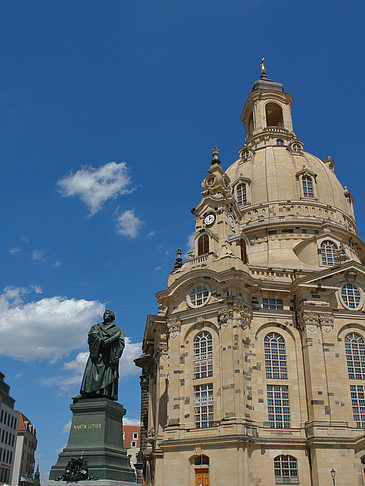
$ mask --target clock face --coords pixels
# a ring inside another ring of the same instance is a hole
[[[215,215],[211,213],[212,214],[208,214],[204,219],[204,222],[206,226],[212,226],[215,221]]]
[[[229,215],[228,220],[229,225],[233,232],[235,229],[235,221],[232,215]]]

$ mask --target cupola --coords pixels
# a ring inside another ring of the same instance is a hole
[[[261,66],[261,78],[254,82],[251,92],[244,107],[241,119],[245,128],[245,147],[252,150],[265,146],[272,145],[287,146],[289,142],[296,138],[293,129],[291,110],[293,99],[290,94],[286,93],[283,84],[272,80],[268,78],[264,64],[264,59],[262,59]]]

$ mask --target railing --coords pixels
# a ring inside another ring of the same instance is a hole
[[[263,130],[263,131],[279,133],[289,133],[289,130],[285,128],[281,127],[265,127]]]
[[[194,268],[200,266],[205,265],[212,259],[209,257],[212,257],[212,253],[208,253],[208,254],[203,255],[193,258],[189,259],[186,263],[188,263],[190,268]]]

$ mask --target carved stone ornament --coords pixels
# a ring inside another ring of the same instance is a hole
[[[218,311],[218,322],[221,327],[226,327],[232,324],[233,313],[233,309],[232,307],[224,306],[223,308]]]
[[[318,327],[321,326],[322,330],[327,333],[331,332],[334,326],[334,317],[330,314],[325,314],[309,311],[305,312],[301,312],[298,318],[298,321],[301,329],[304,330],[304,328],[311,333],[317,333]]]
[[[247,304],[243,304],[242,308],[239,312],[239,320],[242,328],[245,329],[250,327],[252,319],[252,311]]]
[[[175,318],[173,318],[168,320],[167,325],[170,338],[175,339],[179,335],[181,328],[181,321]]]
[[[159,353],[162,360],[166,361],[168,358],[168,346],[167,342],[160,342],[159,345]]]
[[[156,441],[156,437],[155,432],[153,427],[151,427],[151,428],[147,430],[147,442],[150,443],[154,448]]]
[[[298,322],[301,329],[302,330],[306,330],[307,332],[315,334],[317,331],[319,324],[319,316],[317,313],[309,311],[310,312],[301,312],[298,317]]]
[[[322,328],[324,332],[328,333],[332,331],[334,327],[334,319],[332,315],[328,314],[321,314],[320,317],[320,323]]]

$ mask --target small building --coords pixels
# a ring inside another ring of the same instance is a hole
[[[14,408],[15,400],[9,395],[10,387],[4,380],[5,376],[4,374],[0,372],[0,485],[9,483],[12,476],[12,472],[15,453],[15,448],[18,425],[18,415]]]
[[[123,425],[123,445],[126,450],[127,448],[127,453],[130,458],[131,464],[134,470],[137,462],[137,455],[140,449],[140,426],[128,425]]]
[[[19,411],[16,411],[19,417],[18,424],[18,434],[16,442],[16,447],[13,471],[11,486],[25,486],[33,483],[34,466],[35,464],[34,454],[37,446],[36,429],[28,418]]]

